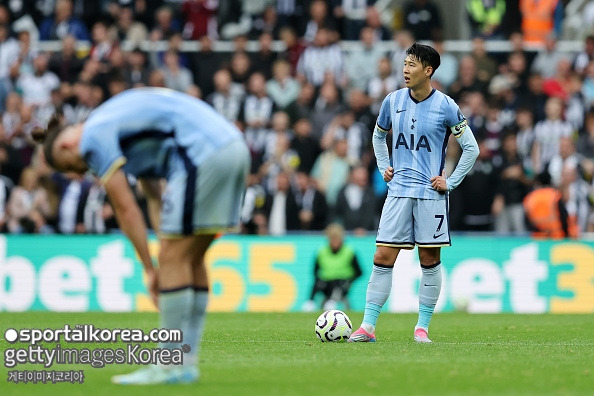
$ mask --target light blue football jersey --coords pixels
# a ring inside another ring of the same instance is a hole
[[[156,178],[167,177],[176,166],[189,166],[198,167],[207,158],[215,153],[217,149],[243,137],[241,132],[206,103],[183,93],[163,88],[138,88],[125,91],[108,100],[93,111],[85,122],[79,146],[80,153],[87,163],[91,171],[105,181],[113,172],[123,165],[124,171],[137,177]]]
[[[466,127],[466,121],[458,106],[450,97],[434,88],[427,98],[420,102],[412,98],[409,88],[404,88],[390,93],[383,101],[377,121],[377,127],[385,133],[392,128],[393,137],[392,146],[392,166],[394,170],[394,177],[388,184],[388,196],[428,199],[445,199],[445,195],[436,191],[432,188],[430,179],[441,174],[444,168],[447,143],[451,132],[456,136],[462,135]]]

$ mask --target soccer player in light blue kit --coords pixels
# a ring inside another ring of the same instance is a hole
[[[441,247],[450,245],[447,192],[457,187],[472,167],[478,155],[478,145],[458,106],[450,97],[431,87],[430,78],[441,63],[439,55],[432,47],[416,43],[407,50],[403,71],[406,88],[391,92],[383,101],[373,135],[373,145],[379,170],[388,185],[388,195],[384,204],[377,233],[374,263],[367,289],[364,316],[361,327],[351,335],[348,342],[375,342],[375,327],[379,314],[391,291],[393,266],[401,249],[412,249],[417,245],[422,274],[419,289],[419,316],[414,332],[414,341],[429,343],[428,332],[429,324],[439,297],[442,282],[440,252]],[[451,133],[455,136],[463,151],[458,164],[450,177],[446,177],[444,168],[446,148]],[[385,137],[391,128],[393,133],[392,156],[392,166]]]
[[[198,381],[197,355],[204,324],[208,297],[208,279],[203,256],[217,233],[238,226],[240,204],[251,159],[242,133],[207,104],[188,95],[161,88],[140,88],[128,90],[110,99],[93,111],[85,123],[63,127],[55,116],[50,122],[46,131],[35,131],[34,139],[44,142],[43,152],[49,165],[60,171],[83,173],[89,170],[100,178],[112,203],[121,229],[133,243],[146,272],[149,292],[160,310],[160,328],[182,329],[183,343],[191,346],[191,352],[183,354],[183,365],[158,365],[142,368],[130,374],[114,376],[112,382],[123,384],[188,383]],[[150,221],[160,240],[159,267],[154,269],[148,248],[146,226],[127,179],[126,173],[138,177],[147,198]],[[159,346],[166,348],[180,348],[182,344],[166,343]]]

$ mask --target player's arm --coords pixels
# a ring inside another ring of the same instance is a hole
[[[462,155],[454,171],[446,181],[448,191],[452,190],[458,186],[473,166],[479,153],[478,145],[470,127],[467,124],[465,119],[456,125],[451,127],[451,130],[462,149]]]
[[[129,238],[136,250],[147,274],[154,274],[154,269],[148,248],[146,225],[141,211],[137,203],[134,195],[128,183],[127,177],[123,171],[119,169],[112,174],[106,181],[104,185],[115,213],[120,228],[125,235]]]
[[[385,172],[391,168],[390,163],[389,153],[386,141],[387,135],[390,129],[391,124],[390,101],[391,93],[383,100],[372,137],[372,143],[377,164],[379,171],[384,179],[385,181]]]

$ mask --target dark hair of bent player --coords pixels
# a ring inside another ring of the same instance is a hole
[[[63,125],[61,124],[61,120],[58,114],[53,114],[49,121],[46,129],[39,127],[34,128],[31,133],[32,139],[41,144],[42,144],[43,151],[46,162],[53,168],[55,168],[55,162],[53,156],[52,147],[58,135],[63,129]]]
[[[412,46],[407,49],[406,54],[420,61],[423,67],[431,66],[433,70],[430,78],[440,65],[440,55],[435,49],[430,46],[418,43],[414,43]]]

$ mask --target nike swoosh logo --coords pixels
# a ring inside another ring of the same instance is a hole
[[[442,233],[440,234],[436,234],[438,235],[434,234],[433,237],[435,239],[436,239],[445,234],[446,233]]]
[[[400,113],[406,111],[406,109],[402,109],[400,110],[396,110],[396,113]]]
[[[424,284],[424,286],[431,287],[435,287],[438,285],[432,285]]]

